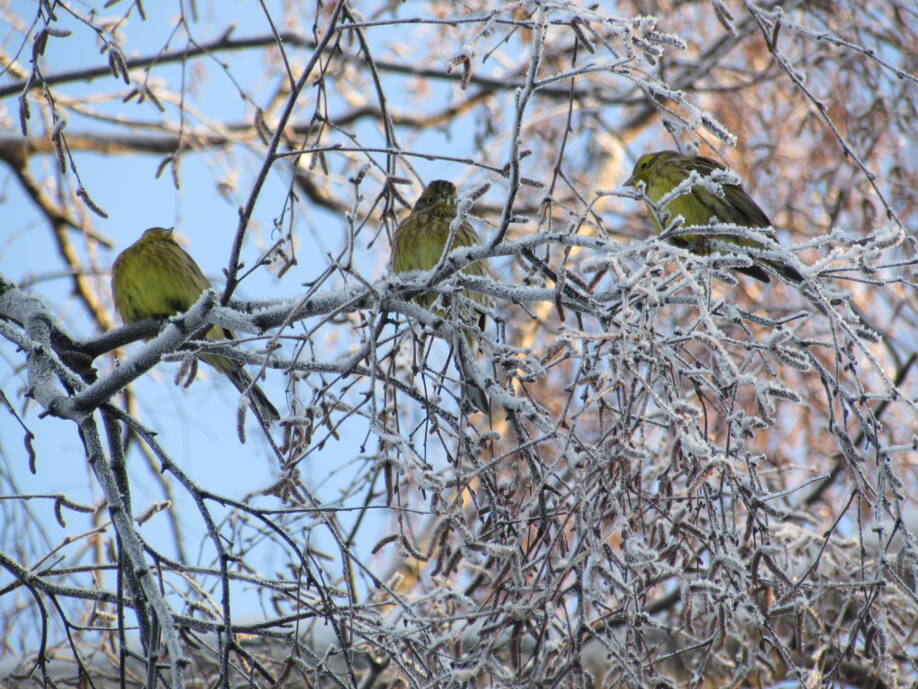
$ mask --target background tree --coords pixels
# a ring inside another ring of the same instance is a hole
[[[0,321],[4,356],[0,542],[0,675],[6,685],[157,686],[217,685],[646,687],[651,686],[906,686],[916,681],[916,538],[915,229],[917,184],[915,9],[900,2],[626,2],[615,6],[528,1],[259,3],[43,2],[6,5],[2,62],[4,240],[0,250]],[[803,261],[805,285],[759,284],[733,273],[742,256],[690,254],[653,234],[649,216],[622,184],[639,154],[668,147],[728,163],[776,225],[787,259]],[[116,328],[108,285],[111,260],[147,227],[172,225],[216,288],[172,321]],[[432,178],[457,182],[460,216],[474,224],[483,245],[458,251],[431,272],[392,277],[386,267],[392,231]],[[464,414],[449,346],[461,323],[420,308],[411,299],[426,288],[452,295],[474,288],[492,302],[483,360],[464,363],[492,400],[492,417]],[[285,417],[266,435],[235,392],[195,363],[204,351],[245,361]],[[231,329],[239,343],[196,340],[210,323]],[[465,275],[460,268],[486,257],[490,276]]]

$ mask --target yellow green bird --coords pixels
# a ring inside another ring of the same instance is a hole
[[[112,270],[112,289],[116,310],[123,321],[128,324],[150,318],[163,318],[187,311],[210,285],[200,268],[172,237],[172,230],[158,227],[145,230],[139,240],[120,253],[115,259]],[[280,417],[277,410],[238,362],[218,355],[205,354],[200,357],[207,363],[226,375],[239,391],[250,395],[251,407],[266,426]],[[233,339],[232,333],[218,326],[213,326],[205,335],[206,339],[215,340]]]
[[[726,223],[755,228],[757,232],[775,239],[769,218],[740,185],[722,184],[723,196],[719,196],[700,185],[693,185],[690,190],[667,202],[663,208],[671,219],[680,215],[684,218],[684,226],[700,226],[716,223]],[[674,151],[667,150],[646,154],[639,158],[625,185],[636,187],[639,181],[645,183],[645,195],[653,204],[657,202],[695,171],[703,178],[714,172],[726,170],[717,162],[705,157],[684,155]],[[714,241],[757,249],[767,249],[762,243],[736,235],[709,236],[685,234],[670,239],[674,245],[686,248],[699,255],[709,255],[712,251],[711,245]],[[768,267],[792,283],[800,283],[804,278],[795,268],[781,261],[750,256],[756,265],[735,269],[764,282],[770,282],[769,275],[762,266]],[[656,217],[652,212],[653,221],[659,233],[663,231]]]
[[[393,272],[426,271],[437,265],[450,238],[450,226],[457,214],[457,199],[456,188],[450,181],[436,180],[428,184],[414,205],[409,215],[399,223],[393,236],[391,262]],[[462,222],[455,230],[450,250],[479,245],[478,236],[468,222]],[[458,308],[459,316],[466,325],[484,329],[485,315],[470,308]],[[464,387],[466,396],[479,410],[488,411],[487,396],[477,387],[466,383]],[[462,271],[468,275],[484,276],[488,273],[484,262],[478,261],[465,266]],[[486,307],[491,303],[487,296],[470,290],[463,290],[461,295]],[[425,308],[430,308],[436,299],[436,293],[426,293],[416,296],[414,301]],[[470,330],[466,330],[466,341],[474,348],[477,336]]]

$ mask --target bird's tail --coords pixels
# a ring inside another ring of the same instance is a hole
[[[280,414],[258,385],[254,384],[251,376],[243,368],[239,367],[231,371],[227,371],[227,375],[235,387],[242,393],[247,395],[252,409],[265,427],[280,418]]]
[[[458,348],[455,352],[456,366],[462,380],[463,397],[480,411],[490,415],[490,404],[485,390],[477,384],[474,376],[466,364],[466,356],[470,362],[479,348],[480,344],[477,337],[468,330],[464,335],[462,343],[456,342],[464,351]]]
[[[755,265],[745,266],[735,268],[736,271],[752,277],[764,283],[770,283],[770,278],[767,272],[759,266]]]
[[[803,282],[804,278],[797,270],[788,264],[777,261],[767,260],[762,261],[787,280],[795,284]]]
[[[475,383],[473,377],[464,370],[461,360],[457,359],[457,367],[463,380],[462,385],[463,396],[476,408],[480,411],[486,414],[490,414],[490,405],[487,395],[484,390]]]

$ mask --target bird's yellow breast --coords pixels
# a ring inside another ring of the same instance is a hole
[[[192,259],[171,239],[160,239],[144,237],[119,255],[113,266],[112,283],[116,309],[126,324],[148,318],[169,316],[189,309],[209,284]]]

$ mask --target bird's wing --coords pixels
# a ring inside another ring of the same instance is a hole
[[[771,223],[768,217],[743,188],[739,185],[723,184],[724,199],[716,199],[722,204],[728,204],[729,208],[722,208],[728,212],[724,214],[718,213],[718,217],[726,221],[731,217],[736,224],[754,227],[769,227]],[[706,177],[716,170],[725,170],[726,168],[718,162],[708,158],[698,156],[691,162],[690,167]],[[700,190],[704,196],[715,198],[711,194]]]
[[[707,176],[716,170],[726,170],[725,167],[716,161],[702,156],[695,156],[687,161],[689,169],[697,171],[701,176]]]
[[[748,221],[744,223],[736,223],[757,227],[769,227],[771,223],[768,217],[743,188],[735,185],[724,185],[724,190],[726,198],[736,211],[738,211]]]

